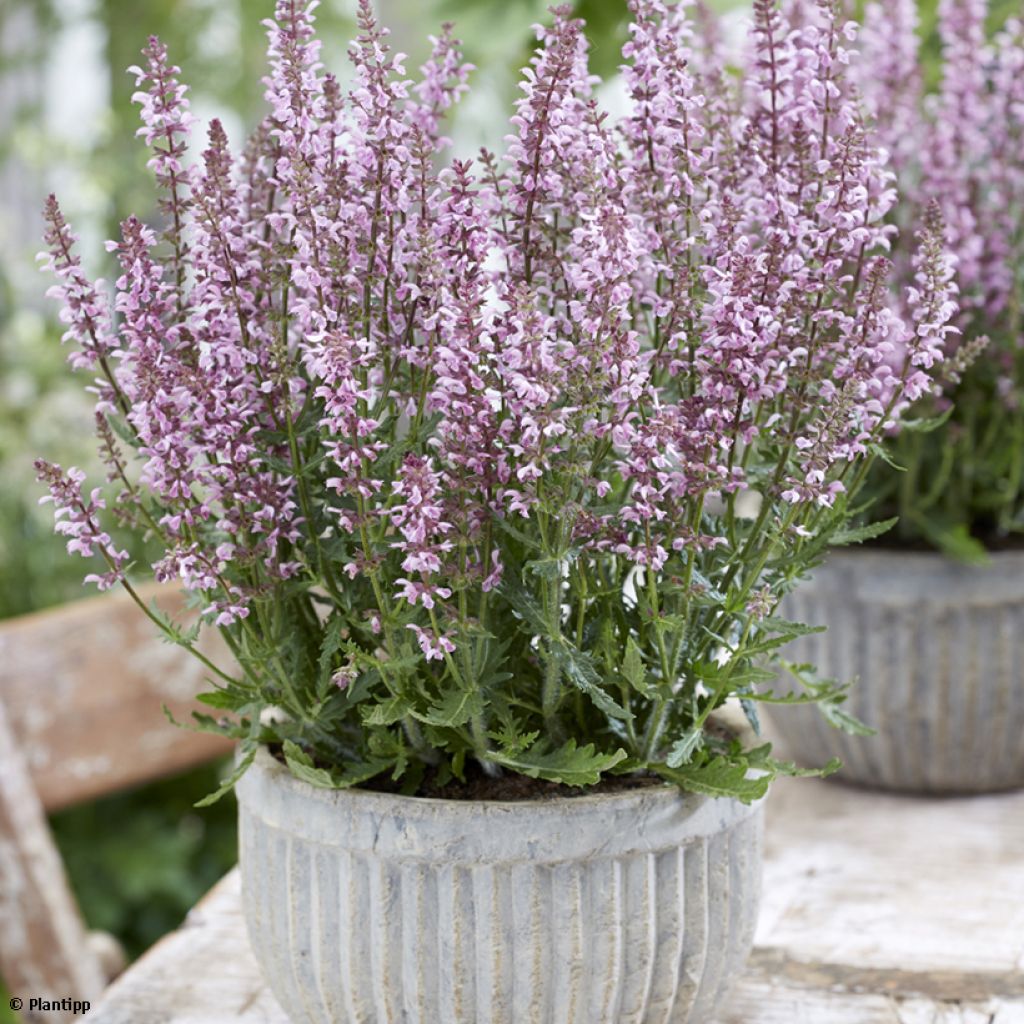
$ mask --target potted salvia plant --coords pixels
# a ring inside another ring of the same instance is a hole
[[[837,552],[791,600],[786,613],[829,625],[828,633],[799,641],[793,657],[813,661],[823,673],[859,679],[847,708],[875,730],[875,736],[841,736],[801,710],[777,723],[792,752],[808,764],[841,755],[846,779],[890,788],[942,792],[984,791],[1024,786],[1024,349],[1021,338],[1024,291],[1024,27],[1016,20],[986,41],[986,0],[944,0],[938,9],[942,50],[941,77],[934,91],[925,90],[927,63],[919,54],[915,0],[868,6],[857,73],[899,177],[901,202],[890,214],[904,231],[933,204],[945,220],[948,243],[957,256],[955,281],[960,293],[959,333],[938,394],[931,393],[909,414],[919,428],[887,439],[886,460],[876,462],[863,494],[874,517],[898,519],[893,530],[870,547]],[[898,276],[909,280],[913,266],[898,240],[894,252]]]
[[[162,546],[155,576],[182,584],[237,657],[237,667],[210,664],[209,715],[196,724],[237,737],[243,893],[254,951],[294,1021],[707,1020],[738,973],[751,944],[759,891],[760,799],[783,765],[718,717],[727,704],[754,712],[770,694],[773,652],[805,629],[772,614],[778,600],[841,532],[869,450],[924,387],[943,342],[950,284],[934,224],[926,231],[905,323],[888,308],[890,180],[857,108],[839,87],[851,28],[790,28],[768,0],[758,0],[753,42],[759,61],[747,80],[728,75],[716,55],[691,51],[686,7],[634,0],[624,70],[630,110],[615,124],[597,106],[580,23],[557,7],[524,77],[505,153],[464,160],[446,156],[440,118],[464,91],[468,70],[447,30],[413,83],[363,0],[348,90],[320,67],[310,8],[282,0],[270,25],[269,113],[238,157],[215,120],[201,161],[185,160],[192,120],[177,70],[154,38],[135,72],[164,215],[161,235],[130,218],[111,249],[120,266],[112,314],[82,270],[55,199],[47,205],[49,258],[79,366],[96,380],[98,434],[117,497],[83,492],[81,473],[38,463],[72,550],[103,560],[97,583],[132,588],[127,557],[111,543],[103,517],[116,514]],[[196,634],[143,607],[173,641],[195,651]],[[817,685],[806,696],[840,717],[843,689]]]

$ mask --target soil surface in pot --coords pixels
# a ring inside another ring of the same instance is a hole
[[[576,787],[508,772],[496,777],[488,776],[477,762],[466,760],[464,781],[453,777],[442,783],[435,768],[427,768],[417,788],[411,792],[406,789],[407,779],[395,781],[386,774],[362,784],[359,788],[376,792],[391,793],[424,798],[467,801],[528,801],[570,798],[668,785],[665,780],[653,774],[635,774],[604,777],[594,786]],[[283,763],[280,748],[270,747],[271,753]]]
[[[413,796],[450,800],[483,801],[525,801],[576,797],[666,785],[665,780],[653,775],[604,776],[596,786],[576,787],[508,772],[498,777],[489,777],[477,763],[467,761],[465,769],[465,781],[454,778],[439,786],[437,772],[429,768]],[[401,792],[401,785],[384,776],[364,784],[364,788],[382,792]]]

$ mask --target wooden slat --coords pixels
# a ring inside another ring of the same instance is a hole
[[[49,811],[184,769],[227,752],[231,746],[221,738],[172,727],[161,710],[165,703],[178,719],[187,721],[208,670],[184,650],[161,641],[156,629],[125,593],[111,593],[0,623],[0,701],[6,706],[12,731],[18,739],[43,806]],[[143,588],[145,600],[158,595],[161,607],[183,618],[181,597],[165,588]],[[204,650],[218,665],[232,664],[214,633],[209,633],[214,644]]]
[[[240,902],[240,881],[237,869],[229,874],[192,910],[181,928],[165,937],[108,989],[100,1002],[81,1023],[133,1024],[153,1018],[155,1011],[159,1011],[162,1024],[214,1024],[227,1021],[242,1024],[288,1024],[288,1018],[262,980],[248,944]]]
[[[951,799],[921,799],[853,788],[830,782],[805,785],[783,782],[769,805],[768,853],[764,881],[764,903],[756,942],[763,949],[773,949],[790,961],[839,965],[849,985],[899,971],[899,985],[943,999],[1008,995],[1024,997],[1024,792]],[[968,977],[976,979],[972,990],[966,991]],[[771,828],[772,817],[781,827]]]
[[[769,804],[764,910],[750,967],[716,1024],[1024,1024],[1024,927],[1024,793],[968,800],[916,800],[858,791],[816,780],[781,780]],[[244,931],[237,872],[231,872],[195,910],[183,929],[171,935],[114,984],[87,1019],[88,1024],[136,1024],[159,1010],[162,1024],[287,1024],[287,1018],[261,980]]]
[[[0,702],[0,973],[12,995],[24,998],[27,1009],[29,997],[59,993],[58,998],[95,1000],[105,984],[99,960],[91,950],[40,803]],[[50,1012],[23,1015],[23,1020],[61,1024],[72,1019],[70,1013]]]

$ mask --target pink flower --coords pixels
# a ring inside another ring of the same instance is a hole
[[[456,649],[455,645],[447,635],[436,635],[431,631],[425,629],[416,624],[408,624],[408,628],[415,633],[420,647],[427,661],[434,660],[443,660],[446,654],[452,654]]]

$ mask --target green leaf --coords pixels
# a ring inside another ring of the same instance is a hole
[[[413,710],[411,714],[419,720],[431,725],[454,728],[465,724],[475,716],[480,715],[484,709],[483,697],[479,689],[471,690],[453,690],[443,696],[440,701],[433,703],[425,714]]]
[[[795,763],[771,759],[773,774],[777,776],[800,777],[826,777],[839,771],[842,766],[842,762],[838,757],[834,757],[820,768],[806,768],[798,767]]]
[[[515,526],[511,518],[498,516],[490,521],[504,533],[518,541],[528,550],[535,550],[539,548],[536,537],[531,535]]]
[[[813,626],[773,616],[763,618],[759,624],[760,628],[769,630],[776,633],[783,634],[790,638],[794,638],[826,632],[826,626]]]
[[[631,712],[624,708],[603,689],[602,680],[591,658],[563,638],[553,646],[552,652],[559,662],[569,682],[588,696],[595,705],[606,714],[613,718],[626,721],[632,718]]]
[[[603,681],[590,656],[581,651],[565,637],[559,634],[552,636],[540,606],[528,592],[507,576],[499,588],[514,610],[523,618],[530,630],[541,637],[547,648],[548,655],[556,660],[569,683],[586,694],[598,708],[611,717],[621,720],[630,720],[631,713],[614,700],[602,687]]]
[[[924,434],[931,433],[945,424],[953,414],[954,406],[951,405],[939,415],[923,418],[909,419],[901,419],[900,424],[901,433],[910,432]]]
[[[699,761],[677,768],[664,764],[651,764],[651,770],[687,791],[715,798],[732,798],[749,805],[766,794],[772,777],[770,772],[750,776],[750,765],[748,760],[742,756],[734,758],[719,756],[703,761]]]
[[[802,768],[791,762],[778,760],[771,755],[772,745],[768,743],[745,753],[751,766],[769,771],[773,778],[778,776],[797,777],[823,777],[833,774],[841,768],[842,764],[839,758],[832,758],[827,764],[820,768]]]
[[[777,663],[804,687],[805,693],[796,695],[796,699],[788,699],[772,697],[767,700],[771,703],[817,703],[823,715],[830,724],[839,729],[852,735],[874,735],[876,731],[860,721],[840,706],[846,699],[851,684],[840,684],[831,679],[819,680],[814,675],[814,666],[806,664],[795,664],[780,658]]]
[[[301,749],[298,745],[286,739],[283,744],[283,750],[286,763],[292,774],[299,779],[319,788],[335,788],[334,781],[330,772],[325,769],[315,767],[312,757]]]
[[[363,706],[362,711],[362,717],[365,725],[374,726],[386,726],[394,724],[411,713],[411,707],[404,699],[398,696],[393,696],[388,699],[369,708]]]
[[[316,767],[310,755],[292,741],[284,740],[283,751],[287,766],[295,777],[318,788],[335,789],[350,788],[378,775],[389,766],[389,762],[382,760],[373,760],[346,764],[343,772],[333,772]]]
[[[694,567],[691,571],[691,583],[700,590],[696,600],[698,604],[720,604],[726,600],[726,596],[712,583],[710,579]]]
[[[543,636],[547,636],[548,626],[541,608],[530,594],[507,574],[498,588],[499,592],[505,597],[515,612],[521,616],[533,631]]]
[[[201,622],[197,621],[186,630],[170,618],[168,614],[160,608],[154,598],[149,605],[150,612],[160,625],[166,642],[188,647],[192,646],[198,638],[201,627]]]
[[[841,700],[845,700],[845,696],[839,700],[826,700],[819,702],[819,707],[823,715],[832,726],[850,735],[867,736],[875,735],[876,731],[842,708]]]
[[[907,467],[897,462],[895,458],[887,445],[876,442],[868,445],[867,448],[868,453],[880,459],[894,469],[900,472],[906,472]]]
[[[740,698],[740,705],[749,724],[757,736],[761,736],[762,728],[760,718],[757,708],[756,703],[745,696]]]
[[[211,691],[198,694],[196,699],[205,705],[217,709],[238,712],[247,706],[251,701],[250,695],[230,689],[218,687]]]
[[[694,753],[701,747],[703,740],[703,729],[695,725],[686,731],[671,747],[666,759],[668,767],[676,769],[690,761]]]
[[[857,527],[840,530],[831,535],[829,539],[830,545],[836,547],[862,543],[880,536],[888,532],[898,521],[898,517],[893,517],[885,520]]]
[[[318,692],[321,697],[328,692],[333,669],[334,656],[344,647],[346,641],[344,635],[345,619],[340,615],[334,615],[327,624],[321,644],[318,663],[319,667],[319,683]]]
[[[563,746],[553,750],[548,749],[547,743],[542,741],[517,754],[492,751],[486,755],[488,760],[533,778],[539,778],[572,786],[583,786],[596,785],[602,773],[609,770],[628,757],[626,751],[621,748],[612,753],[597,753],[592,743],[577,748],[576,741],[570,739]]]
[[[564,568],[576,560],[579,554],[579,548],[574,548],[559,556],[549,556],[528,561],[524,565],[524,570],[548,580],[561,577]]]
[[[657,695],[657,687],[648,680],[646,668],[640,648],[631,635],[627,641],[625,653],[620,671],[631,687],[647,699],[654,699]]]
[[[250,730],[245,727],[245,723],[227,720],[219,721],[209,715],[193,710],[191,714],[192,722],[179,722],[167,706],[162,704],[162,710],[164,715],[172,725],[190,731],[208,733],[235,739],[241,739],[249,735]],[[243,713],[247,711],[251,712],[257,720],[261,706],[254,703],[244,706],[239,710]]]
[[[217,802],[231,790],[248,769],[255,758],[258,748],[256,743],[242,744],[239,749],[240,756],[233,771],[217,790],[193,804],[196,808],[207,807]]]

